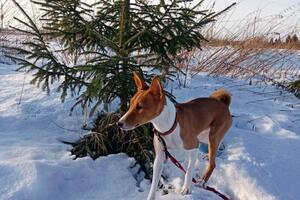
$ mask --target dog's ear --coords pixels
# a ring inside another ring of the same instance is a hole
[[[150,90],[152,94],[160,99],[164,98],[163,97],[163,89],[162,87],[159,79],[158,76],[155,76],[152,81],[150,88]]]
[[[133,78],[138,89],[140,90],[147,89],[148,87],[148,86],[143,79],[143,77],[142,79],[138,72],[133,72]]]

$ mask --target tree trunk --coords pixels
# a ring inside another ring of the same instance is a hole
[[[127,112],[126,111],[128,107],[129,97],[129,96],[127,88],[130,87],[130,82],[128,79],[128,72],[129,74],[128,67],[128,59],[127,61],[128,56],[128,52],[125,43],[129,37],[129,32],[130,4],[130,0],[124,0],[121,7],[120,14],[120,29],[119,36],[120,34],[119,42],[120,48],[121,46],[120,53],[123,58],[120,64],[121,66],[121,82],[123,88],[124,86],[124,89],[120,97],[121,103],[120,109],[121,113]]]

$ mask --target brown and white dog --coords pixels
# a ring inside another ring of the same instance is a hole
[[[150,121],[158,132],[163,133],[173,130],[169,135],[162,136],[166,142],[167,148],[172,149],[177,148],[186,150],[188,155],[188,162],[187,171],[181,193],[183,195],[189,193],[194,173],[194,166],[196,161],[199,143],[206,143],[209,147],[209,163],[206,170],[199,183],[202,187],[207,182],[215,167],[215,158],[219,145],[228,129],[230,128],[232,121],[231,115],[229,110],[229,106],[231,99],[229,92],[223,89],[215,91],[210,97],[202,98],[198,98],[182,104],[174,105],[165,95],[158,77],[154,77],[149,87],[138,74],[134,72],[134,80],[137,87],[137,91],[130,101],[130,107],[126,114],[117,122],[118,126],[124,130],[131,130]],[[149,194],[147,200],[155,199],[155,192],[162,172],[163,164],[165,157],[164,148],[156,135],[154,138],[155,158],[153,168],[153,178]]]

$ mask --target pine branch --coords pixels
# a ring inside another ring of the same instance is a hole
[[[90,4],[76,0],[58,0],[54,1],[42,0],[34,0],[33,3],[39,6],[44,13],[39,20],[43,23],[42,28],[38,28],[17,2],[13,0],[15,4],[26,18],[15,20],[28,29],[14,28],[33,37],[29,41],[22,42],[25,48],[10,48],[19,52],[22,57],[14,58],[22,66],[19,68],[36,72],[33,82],[38,85],[42,83],[42,88],[49,91],[49,84],[61,79],[60,84],[56,90],[61,93],[62,101],[69,92],[82,98],[81,106],[94,100],[96,105],[100,105],[104,101],[108,104],[116,98],[120,98],[123,111],[127,109],[127,102],[134,91],[134,83],[131,78],[133,71],[142,71],[142,67],[147,67],[161,71],[166,78],[171,77],[172,71],[182,71],[176,67],[174,57],[183,49],[201,48],[202,41],[206,41],[201,32],[202,28],[207,24],[212,22],[221,14],[227,11],[231,6],[217,13],[201,8],[203,0],[192,6],[188,6],[184,0],[174,0],[148,3],[142,0],[133,1],[127,0],[112,1],[108,0],[99,1],[95,4]],[[95,16],[93,8],[97,6],[97,13]]]

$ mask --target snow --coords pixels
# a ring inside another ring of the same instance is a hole
[[[71,117],[68,112],[75,101],[68,97],[63,105],[54,89],[48,97],[44,92],[29,83],[32,75],[13,71],[18,67],[14,65],[0,64],[0,190],[0,199],[27,200],[45,200],[49,199],[66,200],[94,200],[140,200],[146,198],[150,187],[150,181],[143,178],[143,174],[138,174],[138,166],[134,165],[135,161],[124,154],[111,155],[94,160],[88,157],[74,160],[68,151],[69,147],[59,142],[60,139],[73,140],[86,133],[79,129],[83,119],[81,111],[76,109]],[[271,200],[276,199],[295,200],[300,199],[300,183],[298,179],[300,175],[300,161],[299,157],[300,147],[300,100],[288,93],[272,86],[268,86],[258,83],[250,85],[244,80],[232,79],[224,77],[215,77],[199,74],[189,81],[189,88],[180,88],[175,82],[167,86],[181,102],[201,96],[208,96],[217,88],[224,87],[232,93],[233,99],[230,109],[234,117],[233,125],[225,139],[226,148],[223,154],[217,160],[217,166],[208,184],[229,195],[232,199],[251,200]],[[157,199],[162,200],[216,200],[220,198],[208,191],[193,187],[192,194],[184,196],[178,195],[183,181],[183,175],[169,161],[165,166],[164,172],[168,179],[167,185],[172,185],[175,189],[170,189],[168,195],[162,195],[161,191],[157,191]],[[200,154],[196,166],[197,174],[202,174],[207,164]],[[185,165],[184,154],[173,150],[174,155]]]

